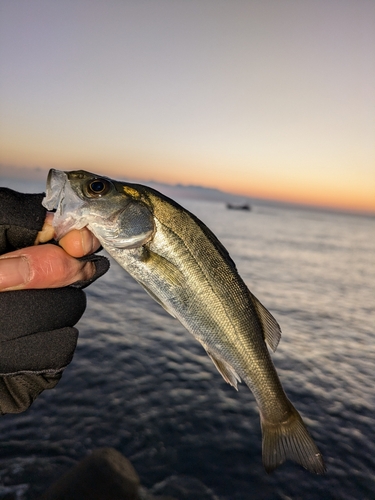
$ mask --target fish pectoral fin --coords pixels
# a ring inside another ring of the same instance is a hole
[[[142,258],[144,262],[146,262],[153,271],[155,273],[172,286],[176,287],[183,287],[186,281],[182,271],[174,264],[168,260],[164,257],[151,250],[146,244],[143,248],[143,253]]]
[[[237,382],[241,383],[241,379],[231,365],[227,362],[222,359],[217,357],[212,354],[205,348],[208,355],[211,359],[219,372],[222,376],[225,381],[232,386],[238,391]]]
[[[167,285],[170,290],[172,295],[175,295],[176,289],[184,289],[185,278],[182,272],[174,264],[158,254],[152,251],[147,246],[143,246],[143,260],[152,268],[154,277],[159,277],[163,284],[163,286]],[[173,310],[155,291],[151,290],[149,285],[139,281],[139,282],[149,295],[167,311],[172,317],[176,318],[175,312]]]
[[[252,300],[263,328],[263,332],[264,338],[269,347],[275,352],[281,337],[281,330],[279,325],[275,319],[272,315],[250,291]]]
[[[150,296],[151,297],[160,305],[164,308],[165,311],[173,317],[176,318],[175,314],[169,309],[167,305],[162,302],[160,298],[153,293],[149,288],[142,283],[140,283],[141,285]]]

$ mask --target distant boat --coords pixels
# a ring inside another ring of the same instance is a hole
[[[250,205],[246,203],[244,204],[239,205],[235,205],[227,203],[227,209],[241,210],[250,211],[251,209]]]

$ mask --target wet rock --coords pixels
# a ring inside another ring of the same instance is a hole
[[[25,492],[29,489],[27,484],[20,484],[18,485],[10,486],[6,486],[0,485],[0,500],[21,500],[25,498],[24,496]]]
[[[219,500],[213,491],[196,478],[182,475],[174,475],[167,478],[163,481],[153,486],[151,490],[153,494],[160,494],[169,495],[179,500]]]
[[[154,497],[148,497],[144,490],[140,487],[140,480],[135,470],[129,460],[113,448],[102,448],[96,450],[90,455],[85,458],[54,483],[42,496],[39,500],[140,500],[146,498],[156,498]],[[162,500],[159,496],[158,500]]]

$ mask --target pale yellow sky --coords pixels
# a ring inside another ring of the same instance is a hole
[[[6,166],[21,166],[70,169],[82,168],[113,176],[210,186],[245,195],[352,209],[375,210],[375,3],[369,0],[308,0],[301,2],[294,0],[223,1],[219,0],[166,1],[84,0],[53,2],[46,0],[23,1],[14,0],[1,4],[0,29],[0,163]]]

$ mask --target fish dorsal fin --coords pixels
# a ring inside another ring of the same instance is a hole
[[[253,302],[257,312],[263,328],[264,339],[273,352],[275,352],[281,337],[281,330],[279,325],[275,319],[272,315],[261,303],[253,294],[251,294]]]
[[[225,381],[232,386],[237,390],[238,390],[237,386],[237,382],[241,382],[241,379],[231,365],[227,362],[222,359],[217,357],[212,354],[205,348],[208,355],[211,359],[219,372],[222,376]]]

